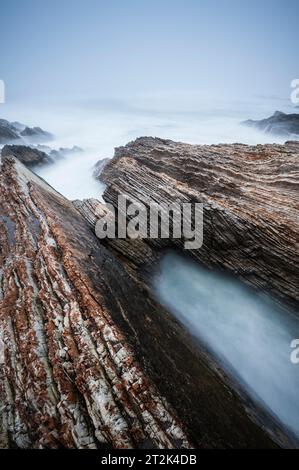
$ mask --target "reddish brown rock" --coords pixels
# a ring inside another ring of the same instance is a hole
[[[274,447],[273,443],[262,428],[253,421],[249,402],[242,399],[231,389],[228,381],[208,361],[203,352],[193,345],[192,340],[162,307],[153,300],[141,277],[132,257],[133,249],[127,247],[128,257],[120,247],[105,248],[93,233],[92,226],[78,211],[73,204],[62,197],[13,158],[6,158],[2,165],[0,176],[0,261],[1,265],[0,300],[0,437],[1,447],[39,448],[152,447],[168,448],[177,447]],[[91,217],[96,203],[90,203],[87,213],[82,204],[80,210]],[[151,249],[145,248],[146,257],[151,255]],[[275,426],[271,422],[270,430],[275,431]]]
[[[93,448],[100,445],[126,448],[147,445],[158,447],[190,447],[190,442],[173,410],[141,368],[128,341],[110,316],[110,309],[115,315],[124,316],[129,305],[122,301],[122,289],[134,290],[128,277],[121,282],[124,273],[121,267],[97,241],[85,222],[72,205],[13,159],[6,159],[2,167],[0,187],[1,211],[1,366],[0,392],[1,396],[1,446],[34,447],[68,447]]]

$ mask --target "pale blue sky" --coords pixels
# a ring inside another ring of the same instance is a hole
[[[12,101],[46,97],[53,99],[120,97],[132,94],[153,94],[192,91],[212,96],[214,92],[227,98],[258,95],[288,97],[290,80],[299,77],[299,27],[299,0],[253,0],[249,1],[231,0],[103,0],[1,0],[0,57],[0,78],[5,80],[8,98]]]

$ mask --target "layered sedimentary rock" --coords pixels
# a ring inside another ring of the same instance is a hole
[[[264,430],[254,422],[250,412],[250,403],[242,401],[226,380],[207,360],[204,354],[193,343],[190,337],[152,297],[142,277],[134,252],[138,252],[141,264],[155,256],[154,250],[142,241],[120,241],[121,245],[105,247],[94,234],[93,225],[97,217],[103,216],[107,209],[94,201],[73,204],[65,199],[13,158],[4,158],[0,175],[0,263],[1,267],[0,298],[0,447],[42,448],[75,447],[83,448],[112,447],[272,447],[273,443]],[[108,171],[120,171],[122,163],[128,170],[143,164],[125,154],[125,163],[119,154]],[[156,168],[147,166],[149,177],[154,173],[160,178]],[[126,181],[131,178],[129,171],[121,177]],[[165,184],[170,177],[161,174]],[[107,193],[112,194],[112,185]]]
[[[264,132],[273,134],[277,135],[290,137],[295,135],[299,137],[299,114],[294,113],[292,114],[288,114],[278,111],[277,111],[270,117],[265,119],[257,120],[248,120],[243,122],[243,124],[248,126],[253,127]]]
[[[25,165],[29,167],[33,167],[53,163],[53,159],[44,152],[40,150],[26,146],[18,145],[5,145],[1,152],[1,157],[4,158],[11,156],[16,158]]]
[[[88,226],[70,203],[59,196],[12,159],[5,159],[1,175],[1,364],[1,431],[2,443],[22,447],[94,447],[101,445],[125,448],[135,446],[188,447],[190,444],[174,411],[142,370],[129,343],[111,317],[111,311],[120,317],[128,315],[128,302],[123,293],[135,290],[122,268],[97,241]],[[133,303],[140,315],[151,307],[137,293]]]
[[[299,258],[298,251],[299,215],[298,195],[299,185],[299,142],[288,142],[284,145],[258,145],[253,147],[240,144],[228,145],[196,146],[155,138],[140,138],[124,147],[116,149],[115,158],[103,169],[102,178],[108,186],[103,198],[117,207],[117,196],[123,194],[147,206],[153,201],[162,204],[170,204],[176,201],[183,202],[199,202],[204,204],[204,229],[203,246],[196,250],[190,250],[189,254],[198,261],[208,266],[229,270],[251,285],[269,292],[292,307],[298,307],[299,296],[298,275]],[[146,240],[150,246],[160,247],[167,246],[182,248],[182,240]]]

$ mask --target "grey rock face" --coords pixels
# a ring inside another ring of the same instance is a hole
[[[264,132],[284,136],[299,135],[299,114],[286,114],[277,110],[272,116],[266,119],[258,120],[248,120],[241,123],[247,126],[253,127]]]
[[[12,142],[18,140],[20,137],[17,129],[14,125],[3,119],[0,119],[0,145],[3,144]]]
[[[45,131],[39,127],[29,128],[31,127],[27,127],[22,131],[21,131],[20,135],[32,141],[47,141],[52,140],[53,136],[48,132]]]

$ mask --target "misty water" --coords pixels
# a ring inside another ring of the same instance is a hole
[[[153,280],[154,290],[159,301],[167,307],[182,325],[190,331],[193,336],[201,342],[212,355],[247,392],[256,401],[268,410],[299,437],[299,365],[291,363],[291,343],[294,338],[299,338],[299,319],[278,306],[275,302],[263,294],[249,288],[237,279],[220,272],[211,271],[186,258],[173,253],[167,253],[161,262],[159,272]]]
[[[270,116],[277,109],[286,112],[293,112],[293,106],[288,99],[258,97],[250,101],[233,100],[229,101],[214,97],[207,98],[193,94],[163,94],[161,95],[143,95],[122,99],[108,99],[72,100],[55,104],[46,102],[40,104],[32,103],[15,105],[9,102],[1,105],[1,117],[13,121],[19,121],[31,126],[39,126],[53,134],[55,139],[47,144],[53,148],[80,146],[85,152],[69,156],[51,166],[36,169],[37,173],[47,181],[58,191],[70,199],[79,199],[93,197],[100,198],[105,187],[92,177],[93,165],[105,157],[113,158],[114,148],[123,145],[141,136],[153,136],[196,144],[211,144],[240,142],[250,144],[258,144],[276,142],[281,144],[285,140],[278,136],[268,135],[251,128],[240,125],[241,121],[251,118],[258,119]]]

